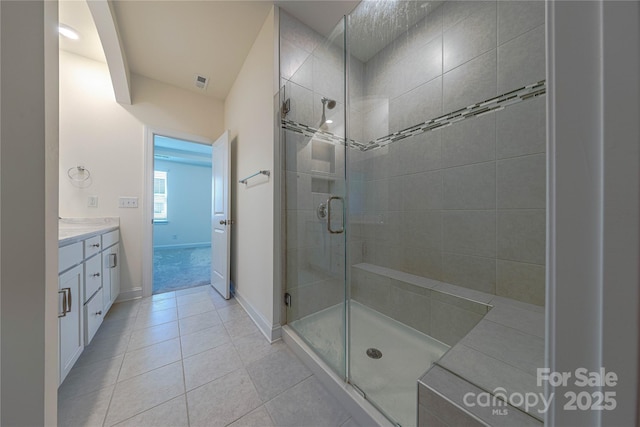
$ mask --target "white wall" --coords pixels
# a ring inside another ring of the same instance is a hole
[[[142,203],[143,197],[143,171],[144,125],[153,126],[168,130],[175,130],[214,139],[223,131],[223,109],[222,102],[139,76],[133,76],[133,106],[122,106],[115,102],[109,74],[106,64],[65,52],[60,53],[60,217],[90,217],[119,216],[122,236],[121,292],[132,290],[138,291],[142,284],[142,238],[143,206],[137,209],[118,209],[117,204],[118,196],[137,196]],[[81,189],[73,186],[67,176],[67,169],[81,164],[91,171],[92,182],[90,187]],[[88,195],[98,195],[98,208],[87,208]]]
[[[274,232],[273,219],[274,197],[274,179],[262,176],[252,179],[248,185],[237,183],[239,179],[263,169],[274,171],[274,108],[273,104],[274,88],[274,13],[272,9],[265,21],[225,102],[225,127],[231,130],[232,150],[232,217],[236,221],[232,231],[232,279],[236,286],[236,295],[250,306],[249,311],[255,310],[262,319],[255,319],[267,334],[261,321],[274,328],[279,322],[279,315],[274,316]]]
[[[162,246],[172,246],[176,245],[185,246],[211,242],[211,201],[212,197],[211,186],[212,172],[211,167],[160,160],[155,160],[155,170],[168,172],[167,176],[168,212],[168,223],[154,223],[153,247]]]
[[[214,140],[221,135],[224,129],[224,103],[214,99],[132,73],[132,90],[133,104],[122,106],[145,125],[165,130],[173,130],[205,137]]]
[[[3,41],[0,56],[0,123],[0,198],[1,212],[0,259],[1,339],[0,424],[13,426],[55,425],[57,417],[56,399],[57,379],[57,181],[58,114],[57,97],[57,2],[32,1],[28,2],[0,2],[0,37]]]

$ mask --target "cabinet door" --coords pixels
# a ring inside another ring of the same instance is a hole
[[[103,267],[103,291],[104,311],[105,315],[118,296],[120,288],[120,270],[119,245],[117,244],[104,250],[102,255]]]
[[[120,287],[120,258],[119,243],[110,248],[110,255],[111,269],[110,273],[111,295],[111,302],[113,303],[119,295]]]
[[[61,384],[84,349],[83,342],[84,336],[83,332],[82,309],[83,269],[82,265],[80,265],[59,276],[59,293],[58,298],[59,328],[59,359],[60,363],[59,372],[59,384]]]
[[[111,256],[110,258],[111,250],[106,248],[101,254],[102,258],[102,270],[103,292],[103,308],[105,315],[111,306],[112,302],[111,291],[111,273],[112,269],[110,266]]]

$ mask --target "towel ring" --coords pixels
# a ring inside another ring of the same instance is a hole
[[[91,175],[89,170],[84,167],[85,166],[78,166],[72,167],[68,169],[67,173],[70,179],[75,182],[83,182],[89,180]]]

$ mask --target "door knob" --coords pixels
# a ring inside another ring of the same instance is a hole
[[[220,225],[232,225],[236,222],[233,220],[220,220]]]
[[[225,220],[220,220],[220,225],[226,225],[227,223],[227,221]]]

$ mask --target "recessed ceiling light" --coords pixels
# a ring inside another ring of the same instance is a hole
[[[333,122],[333,120],[329,119],[324,122],[328,124],[334,123]]]
[[[60,35],[73,40],[77,40],[79,39],[79,35],[77,31],[70,27],[66,25],[62,24],[61,23],[58,27],[58,28]]]

